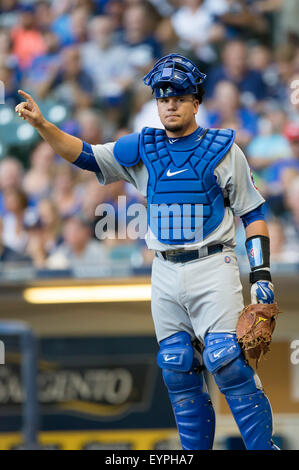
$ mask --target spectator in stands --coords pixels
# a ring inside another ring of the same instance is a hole
[[[1,64],[4,64],[5,62],[6,57],[11,53],[11,50],[12,44],[9,30],[4,28],[0,28],[0,56]]]
[[[36,11],[36,25],[38,29],[42,32],[51,32],[51,28],[54,18],[54,13],[51,7],[51,3],[49,1],[45,0],[37,0],[35,8],[36,8],[35,13]]]
[[[19,24],[14,27],[12,31],[13,53],[18,57],[19,65],[22,70],[30,68],[34,58],[45,53],[46,48],[42,34],[36,27],[35,8],[34,4],[25,4],[20,6],[20,15]]]
[[[287,113],[288,111],[289,120],[294,122],[299,123],[299,68],[298,71],[293,74],[290,78],[289,82],[288,83],[288,101],[287,99],[288,106]]]
[[[91,145],[95,145],[103,142],[103,134],[105,127],[105,121],[102,115],[97,111],[90,109],[86,109],[81,112],[78,116],[78,120],[80,136],[81,139],[91,144]]]
[[[209,127],[216,128],[231,127],[237,130],[236,142],[241,148],[245,148],[257,133],[257,129],[258,117],[254,111],[246,108],[240,104],[240,94],[237,87],[232,83],[228,81],[221,81],[216,85],[211,105],[208,114],[208,123]]]
[[[126,185],[123,180],[117,182],[111,183],[108,188],[105,202],[113,206],[116,217],[117,222],[126,218],[126,214],[128,207],[132,204],[140,201],[141,200],[129,195],[126,191]],[[125,197],[125,204],[119,204],[119,198]]]
[[[1,270],[2,263],[22,263],[24,262],[31,263],[31,259],[27,256],[21,253],[16,252],[16,251],[9,247],[5,245],[5,243],[3,240],[3,222],[1,218],[0,219],[0,268]]]
[[[62,243],[61,226],[61,221],[58,209],[55,203],[50,199],[42,199],[38,206],[38,213],[40,222],[42,229],[42,238],[47,255],[49,255]]]
[[[267,181],[268,177],[268,170],[269,166],[278,160],[288,158],[290,155],[290,149],[289,142],[283,134],[283,130],[287,119],[286,113],[282,111],[279,107],[269,104],[265,111],[263,118],[260,124],[260,134],[255,137],[249,145],[247,149],[247,153],[250,165],[254,169]]]
[[[71,2],[61,2],[62,10],[59,11],[53,6],[54,15],[56,16],[52,24],[52,30],[59,39],[60,46],[63,47],[82,43],[87,40],[87,25],[90,13],[90,9],[86,5],[74,7]]]
[[[87,4],[83,4],[85,5],[75,7],[71,14],[71,28],[74,39],[74,44],[82,44],[86,42],[88,38],[87,26],[90,15],[90,9]]]
[[[71,9],[74,5],[74,4],[73,0],[52,0],[52,9],[54,17],[55,18],[57,18],[61,17],[67,13],[71,11]]]
[[[42,229],[40,220],[35,212],[28,217],[25,216],[24,225],[26,232],[27,238],[25,250],[26,256],[30,257],[33,267],[41,270],[44,266],[46,258],[46,254],[44,249],[44,245],[42,235]]]
[[[59,42],[57,36],[51,31],[43,31],[43,37],[45,45],[45,52],[33,60],[31,69],[27,71],[25,78],[25,86],[29,89],[34,91],[32,92],[39,94],[38,90],[39,90],[40,85],[47,81],[48,77],[52,75],[53,71],[57,71],[57,65],[60,64],[61,57],[59,53]]]
[[[266,87],[260,72],[250,69],[248,65],[248,49],[245,43],[239,40],[234,40],[228,42],[225,46],[223,52],[221,65],[214,67],[209,75],[209,79],[207,81],[206,93],[208,98],[212,97],[216,86],[219,81],[228,80],[234,83],[238,88],[241,94],[241,103],[248,107],[257,107],[257,105],[261,105],[266,98]]]
[[[159,58],[162,55],[161,46],[155,37],[155,31],[159,18],[157,11],[154,6],[147,1],[143,1],[145,2],[133,4],[125,10],[123,22],[124,26],[124,42],[129,48],[128,61],[138,74],[138,72],[144,73],[154,60]]]
[[[289,250],[293,252],[294,256],[298,261],[299,245],[299,174],[291,182],[286,189],[285,196],[286,205],[289,211],[283,216],[283,221],[285,232],[286,238],[286,242],[288,246]]]
[[[212,62],[216,59],[215,51],[213,50],[212,45],[224,39],[225,31],[221,24],[216,22],[213,13],[211,2],[206,2],[203,0],[180,0],[178,10],[172,16],[171,21],[176,34],[179,39],[179,47],[193,54],[193,50],[197,58],[201,60],[204,64],[208,64]]]
[[[19,253],[24,253],[28,238],[27,234],[24,227],[24,222],[25,212],[28,205],[28,201],[24,192],[20,189],[14,188],[4,190],[4,201],[5,213],[3,217],[3,241],[4,245]]]
[[[16,105],[19,101],[18,89],[17,84],[14,79],[14,74],[12,69],[4,65],[2,67],[0,63],[0,78],[1,86],[4,86],[4,103],[8,106],[15,107]],[[3,104],[2,99],[0,104]]]
[[[281,105],[286,109],[290,100],[289,93],[290,95],[290,85],[294,71],[294,60],[296,56],[296,47],[289,43],[285,43],[278,46],[273,53],[275,66],[276,67],[279,81],[276,91],[276,95]]]
[[[102,203],[105,203],[109,197],[109,186],[102,186],[98,184],[98,182],[90,172],[85,172],[85,178],[83,184],[84,193],[84,197],[82,205],[82,212],[85,217],[89,220],[93,221],[93,224],[96,225],[95,215],[97,206]]]
[[[123,31],[123,19],[125,8],[125,3],[121,0],[109,0],[104,6],[102,13],[110,17],[113,23],[114,30],[115,32],[115,37],[117,43],[121,42],[121,39]]]
[[[79,213],[81,209],[84,195],[81,188],[76,187],[76,173],[75,169],[71,166],[67,164],[61,163],[56,169],[56,173],[54,179],[53,191],[52,192],[53,198],[59,211],[61,217],[65,219]]]
[[[289,142],[291,150],[290,157],[286,159],[281,159],[269,166],[267,173],[268,174],[267,183],[267,201],[269,206],[274,214],[281,216],[286,210],[284,203],[284,194],[294,178],[299,175],[299,123],[288,123],[285,128],[284,133]]]
[[[54,172],[55,154],[53,150],[46,142],[42,141],[36,147],[32,153],[30,159],[30,167],[24,176],[23,187],[27,195],[36,201],[49,195],[51,191],[52,187]]]
[[[92,238],[91,222],[82,217],[78,216],[76,217],[72,217],[66,220],[63,227],[63,235],[64,243],[57,248],[48,258],[45,265],[50,269],[80,269],[91,266],[101,266],[107,262],[107,251],[102,243]]]
[[[94,84],[96,97],[99,99],[101,104],[106,107],[113,106],[120,106],[123,100],[126,90],[132,82],[133,75],[133,71],[128,62],[128,58],[129,48],[122,44],[114,44],[114,26],[112,17],[102,15],[94,17],[89,24],[89,31],[90,41],[83,45],[81,49],[82,67],[92,77]]]
[[[70,13],[71,11],[72,4],[71,0],[64,0],[60,1],[58,0],[54,0],[52,4],[52,10],[54,18],[51,27],[51,29],[54,33],[59,39],[60,46],[64,46],[72,44],[76,41],[72,33]]]
[[[35,214],[35,218],[27,221],[26,227],[28,236],[28,241],[26,247],[26,253],[31,257],[34,267],[42,270],[45,266],[47,257],[57,250],[63,241],[61,234],[61,222],[58,210],[54,202],[49,199],[42,199],[39,204],[37,212]]]
[[[289,246],[286,239],[286,235],[283,223],[278,218],[267,220],[269,232],[271,247],[271,263],[292,263],[299,262],[299,249],[297,252]]]
[[[267,181],[272,184],[282,180],[283,176],[283,172],[287,169],[291,168],[299,172],[299,123],[295,123],[290,122],[286,126],[284,130],[284,136],[288,139],[290,146],[291,150],[289,158],[280,160],[272,165],[269,169],[271,173],[272,179]]]
[[[248,61],[250,69],[255,70],[261,73],[264,82],[267,90],[265,95],[270,99],[281,101],[285,98],[285,88],[281,82],[279,74],[279,70],[274,58],[271,48],[263,44],[257,44],[249,48],[249,54]]]
[[[293,42],[294,44],[298,44],[299,35],[298,30],[299,4],[297,0],[282,0],[281,23],[282,29],[281,34],[283,42]]]
[[[39,89],[39,94],[40,98],[46,98],[51,92],[51,96],[55,99],[64,103],[74,109],[86,108],[92,104],[93,90],[93,83],[89,74],[82,69],[79,50],[77,46],[71,46],[64,49],[63,48],[61,60],[57,67]]]
[[[226,33],[228,38],[239,38],[246,39],[254,37],[264,36],[269,30],[269,25],[262,13],[263,13],[257,6],[259,0],[255,1],[249,0],[222,0],[223,6],[223,11],[218,15],[218,19],[222,24],[226,26]]]
[[[17,87],[18,83],[21,79],[21,73],[17,56],[13,53],[12,48],[12,44],[10,32],[8,29],[0,29],[0,67],[6,67],[10,69],[13,73],[11,86]]]
[[[11,28],[17,24],[18,19],[19,5],[19,1],[17,0],[2,0],[0,6],[0,27]]]
[[[264,13],[271,13],[275,12],[280,11],[280,10],[284,3],[284,0],[258,0],[255,7],[259,12]]]
[[[105,203],[113,207],[113,213],[112,217],[115,218],[113,222],[104,225],[100,224],[101,216],[97,221],[95,229],[96,236],[103,240],[105,246],[109,252],[109,258],[113,260],[127,260],[127,262],[132,263],[135,267],[139,267],[145,260],[149,261],[150,257],[144,255],[146,245],[143,239],[134,239],[135,231],[134,219],[138,214],[134,211],[130,212],[130,206],[137,203],[141,204],[145,202],[138,192],[133,190],[123,181],[118,181],[107,186],[107,191]],[[144,237],[146,232],[147,222],[145,213],[144,226],[139,222],[136,227],[140,235]],[[133,237],[128,234],[129,227],[131,228]],[[109,213],[104,214],[105,221],[109,217]],[[114,224],[115,231],[112,229]],[[130,188],[127,191],[127,185]],[[140,232],[144,229],[144,233]],[[133,225],[130,227],[130,222]]]
[[[3,195],[5,190],[10,189],[16,189],[20,188],[22,184],[23,174],[23,169],[22,165],[19,160],[11,156],[4,158],[0,163],[0,218],[4,215],[6,211],[4,203],[4,197]]]

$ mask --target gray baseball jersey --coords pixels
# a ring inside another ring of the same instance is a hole
[[[156,257],[153,262],[152,277],[152,314],[158,342],[180,331],[187,331],[192,338],[197,337],[202,343],[207,332],[227,332],[234,333],[239,313],[244,306],[237,259],[234,251],[235,239],[234,216],[242,216],[260,206],[265,201],[253,183],[249,166],[243,153],[237,145],[233,144],[230,150],[216,168],[214,173],[225,198],[229,198],[230,206],[225,208],[225,215],[220,225],[207,237],[203,240],[189,245],[169,245],[161,243],[149,231],[145,240],[149,249],[161,251],[179,249],[192,249],[220,243],[224,245],[224,251],[186,263],[174,263],[162,260]],[[102,185],[124,180],[134,185],[141,194],[146,197],[148,178],[148,172],[142,161],[132,167],[125,167],[119,164],[113,154],[114,143],[109,143],[102,145],[93,145],[92,149],[99,167],[97,178]]]

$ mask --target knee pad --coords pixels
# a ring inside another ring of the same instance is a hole
[[[208,371],[212,373],[221,392],[228,396],[236,396],[254,393],[262,386],[257,387],[255,379],[255,374],[253,370],[246,361],[243,355],[235,334],[227,333],[207,333],[205,340],[205,348],[203,354],[203,361]]]
[[[201,367],[199,360],[194,355],[194,351],[190,336],[187,332],[179,332],[161,341],[160,345],[160,349],[158,353],[157,360],[158,365],[162,368],[164,381],[170,393],[177,394],[194,388],[202,391],[204,384],[203,375],[200,373]]]

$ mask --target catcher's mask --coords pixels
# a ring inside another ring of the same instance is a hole
[[[171,54],[161,58],[153,67],[153,68],[144,78],[144,82],[146,85],[151,87],[156,98],[161,98],[191,94],[197,94],[199,87],[206,80],[206,75],[200,71],[196,65],[190,60],[178,54]]]

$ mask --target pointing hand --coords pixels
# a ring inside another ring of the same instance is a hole
[[[33,99],[31,95],[22,90],[18,90],[19,95],[25,98],[26,101],[19,103],[15,108],[16,113],[34,127],[38,128],[45,120],[37,104]]]

